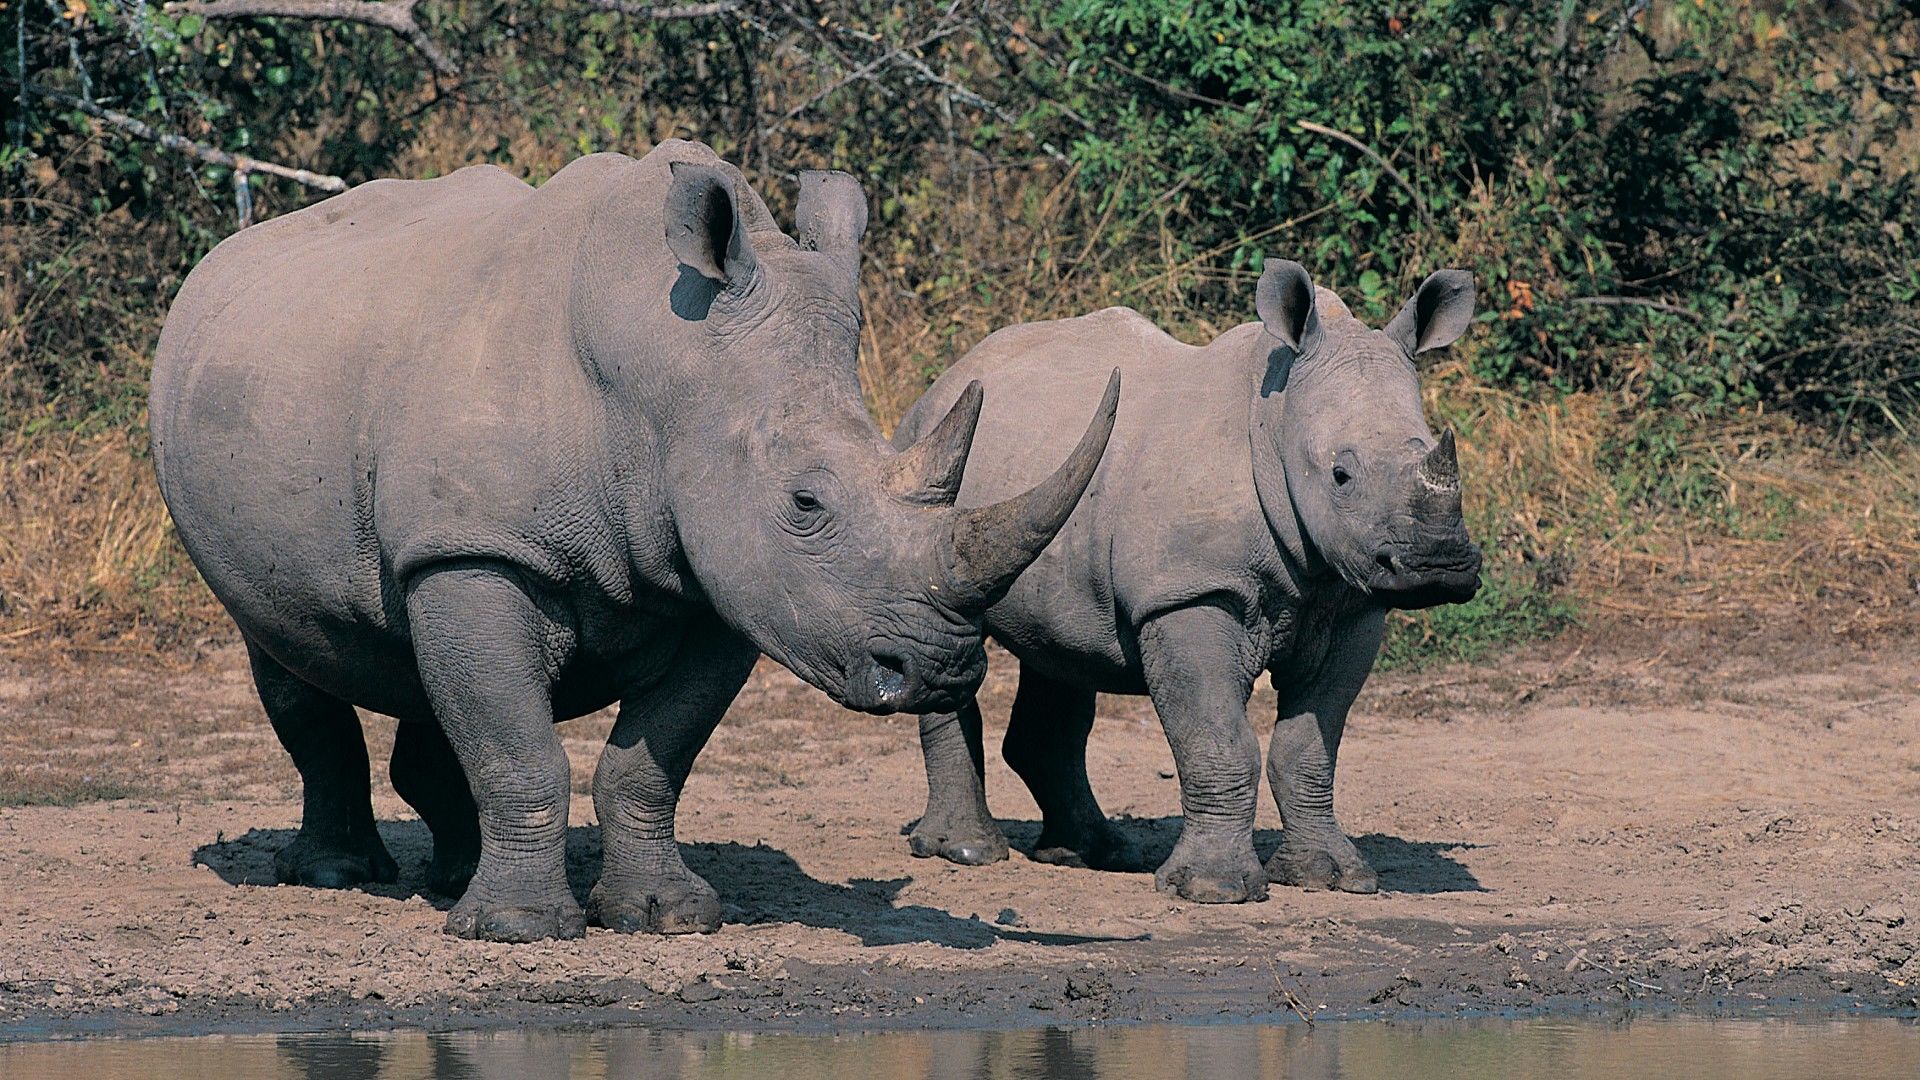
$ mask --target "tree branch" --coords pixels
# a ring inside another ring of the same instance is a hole
[[[926,64],[910,52],[895,52],[896,59],[915,74],[921,81],[946,89],[955,99],[987,113],[1010,127],[1017,125],[1020,118],[998,103],[982,96],[959,83],[937,74]],[[1061,165],[1070,165],[1070,159],[1049,142],[1036,139],[1037,144],[1048,156]]]
[[[1666,302],[1641,297],[1610,295],[1602,296],[1583,296],[1570,298],[1566,303],[1589,306],[1636,306],[1684,317],[1695,322],[1700,322],[1704,319],[1698,312]]]
[[[1383,157],[1364,143],[1352,136],[1338,130],[1306,120],[1297,120],[1296,127],[1339,141],[1359,151],[1380,166],[1409,196],[1416,210],[1426,224],[1432,225],[1432,218],[1420,195],[1407,179]]]
[[[963,29],[957,25],[943,28],[910,44],[899,46],[854,70],[843,77],[824,87],[789,110],[782,118],[782,122],[790,121],[836,91],[854,82],[869,77],[877,70],[893,61],[903,53],[918,50]]]
[[[69,94],[24,82],[21,87],[31,94],[68,106],[135,136],[210,164],[229,168],[242,173],[262,173],[275,176],[321,190],[335,193],[346,191],[350,185],[340,177],[287,166],[242,155],[236,155],[173,133],[163,132],[132,116],[99,106]]]
[[[384,29],[404,39],[440,74],[456,78],[460,71],[452,58],[424,32],[412,13],[420,0],[176,0],[165,5],[164,10],[171,14],[196,14],[209,20],[271,17],[315,21],[355,22]]]
[[[728,13],[743,7],[746,0],[719,0],[715,2],[669,6],[659,6],[634,0],[583,0],[589,6],[618,13],[626,16],[660,21],[697,18]]]

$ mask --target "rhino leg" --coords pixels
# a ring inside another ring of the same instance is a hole
[[[282,883],[345,889],[365,882],[391,883],[397,879],[397,867],[376,831],[370,800],[369,762],[359,718],[350,705],[307,684],[249,641],[247,647],[257,691],[276,733],[303,780],[304,802],[301,828],[293,841],[275,855],[276,878]]]
[[[1269,881],[1308,889],[1368,893],[1378,890],[1378,877],[1337,823],[1333,809],[1334,773],[1348,711],[1371,669],[1384,627],[1384,613],[1368,612],[1336,628],[1334,644],[1321,676],[1304,686],[1281,689],[1278,718],[1269,747],[1267,774],[1283,823],[1280,846],[1265,865]]]
[[[427,877],[427,888],[440,895],[459,898],[471,880],[481,852],[478,812],[459,761],[436,721],[406,721],[399,724],[390,761],[389,775],[395,791],[417,812],[433,834],[434,847]]]
[[[1141,656],[1149,692],[1172,748],[1179,778],[1184,819],[1181,835],[1167,861],[1156,871],[1156,887],[1197,903],[1230,903],[1266,899],[1268,879],[1251,843],[1258,789],[1259,747],[1244,717],[1253,682],[1260,665],[1242,622],[1223,606],[1204,604],[1160,614],[1140,628]]]
[[[512,942],[583,936],[586,922],[565,876],[565,844],[570,792],[570,766],[554,728],[551,697],[553,673],[562,667],[572,643],[561,612],[542,603],[532,585],[506,566],[471,561],[430,570],[411,584],[407,599],[419,673],[446,738],[462,766],[478,809],[481,850],[471,883],[447,916],[446,931],[460,937]]]
[[[1104,870],[1139,870],[1142,857],[1135,846],[1108,821],[1091,789],[1086,769],[1086,747],[1095,716],[1096,692],[1058,681],[1023,666],[1002,754],[1029,789],[1043,813],[1043,827],[1032,856],[1036,861]]]
[[[912,855],[923,858],[937,856],[962,865],[984,865],[1008,858],[1008,842],[989,812],[984,787],[984,759],[982,721],[977,702],[969,700],[958,712],[920,716],[920,736],[929,789],[926,811],[908,836]]]
[[[603,869],[588,904],[589,918],[597,925],[621,932],[704,933],[719,929],[721,913],[719,898],[713,888],[684,864],[676,838],[677,802],[695,759],[750,674],[759,653],[749,642],[716,621],[691,630],[661,681],[624,700],[596,771],[593,794],[603,842]]]

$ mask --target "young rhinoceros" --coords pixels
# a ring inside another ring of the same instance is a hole
[[[1268,881],[1360,892],[1376,889],[1376,875],[1335,823],[1332,802],[1335,759],[1347,712],[1376,658],[1386,610],[1464,601],[1476,593],[1481,558],[1463,527],[1453,435],[1434,439],[1423,417],[1413,356],[1451,343],[1469,326],[1474,298],[1469,277],[1451,269],[1433,274],[1384,330],[1370,330],[1292,261],[1269,261],[1257,286],[1258,323],[1238,326],[1203,348],[1179,343],[1127,308],[997,331],[964,357],[911,409],[895,438],[918,438],[977,379],[990,400],[964,479],[959,505],[983,504],[1021,488],[1072,440],[1062,421],[1097,400],[1111,364],[1120,362],[1129,390],[1107,453],[1083,501],[1045,552],[986,616],[989,632],[1020,660],[1020,678],[1003,751],[1045,815],[1035,859],[1121,868],[1138,859],[1098,808],[1084,768],[1096,692],[1150,695],[1175,755],[1185,817],[1182,834],[1155,883],[1195,902],[1233,902],[1264,898]],[[1004,858],[1008,849],[984,802],[980,712],[971,700],[956,712],[921,718],[930,791],[927,813],[910,836],[914,854],[976,864]],[[1252,848],[1259,750],[1245,717],[1252,686],[1263,669],[1270,671],[1280,704],[1267,770],[1285,824],[1279,849],[1263,869]]]
[[[402,718],[391,763],[394,786],[434,831],[433,889],[462,896],[447,918],[449,932],[500,941],[581,935],[587,916],[614,930],[705,931],[719,923],[716,893],[684,865],[673,837],[677,799],[695,758],[763,650],[847,706],[874,712],[957,708],[984,673],[981,613],[1064,522],[1096,465],[1112,423],[1116,383],[1061,469],[1007,500],[962,511],[951,507],[981,400],[976,390],[923,442],[896,454],[868,420],[857,379],[859,241],[867,215],[859,185],[843,173],[802,174],[795,241],[782,234],[738,172],[702,145],[672,141],[636,161],[613,153],[578,159],[537,190],[490,166],[422,182],[379,181],[235,235],[200,263],[175,301],[154,362],[150,424],[160,486],[189,553],[244,635],[262,702],[306,784],[302,830],[275,862],[282,881],[337,887],[396,875],[370,813],[367,754],[353,705]],[[619,701],[622,708],[593,782],[606,862],[584,914],[564,876],[570,768],[552,725]]]

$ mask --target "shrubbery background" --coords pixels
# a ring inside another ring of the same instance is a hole
[[[0,450],[0,635],[142,634],[211,620],[140,472],[146,366],[167,302],[197,258],[238,225],[232,171],[129,133],[102,108],[204,146],[346,178],[434,175],[488,161],[537,182],[582,152],[643,150],[664,137],[699,137],[742,166],[781,213],[796,169],[837,166],[862,176],[873,208],[864,291],[870,325],[861,363],[876,414],[888,424],[938,371],[995,326],[1127,303],[1191,340],[1245,320],[1262,258],[1291,256],[1378,322],[1434,267],[1465,266],[1479,283],[1482,313],[1474,334],[1427,373],[1436,419],[1462,427],[1477,526],[1497,558],[1486,600],[1404,623],[1397,649],[1454,655],[1563,624],[1580,595],[1670,566],[1677,527],[1691,575],[1700,538],[1724,540],[1722,569],[1742,567],[1742,546],[1797,537],[1810,519],[1891,582],[1910,564],[1918,504],[1909,435],[1920,394],[1919,4],[1909,0],[1548,0],[1296,0],[1287,3],[965,0],[928,4],[746,0],[662,7],[622,0],[356,0],[411,17],[410,34],[350,20],[233,15],[255,1],[5,0],[0,50],[7,114],[0,164]],[[291,210],[325,193],[257,173],[244,185],[255,218]]]

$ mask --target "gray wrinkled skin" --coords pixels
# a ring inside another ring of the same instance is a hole
[[[987,616],[988,630],[1020,660],[1020,679],[1003,751],[1044,812],[1038,860],[1131,869],[1140,857],[1105,818],[1088,784],[1084,755],[1097,692],[1151,695],[1176,759],[1185,819],[1179,842],[1156,876],[1158,886],[1200,903],[1261,900],[1270,882],[1368,893],[1377,877],[1334,820],[1334,763],[1348,710],[1373,665],[1387,610],[1463,601],[1477,590],[1480,558],[1463,527],[1452,433],[1437,441],[1423,419],[1413,355],[1450,344],[1470,324],[1472,282],[1460,271],[1436,272],[1383,331],[1367,328],[1294,262],[1269,261],[1255,295],[1261,322],[1236,327],[1205,347],[1182,345],[1127,308],[1001,330],[972,350],[913,407],[896,438],[916,438],[972,379],[984,384],[989,402],[961,491],[960,506],[1004,497],[1065,447],[1064,420],[1091,404],[1110,365],[1121,366],[1129,389],[1104,461],[1065,529]],[[980,711],[974,703],[921,719],[930,790],[927,813],[910,836],[913,853],[978,864],[1006,857],[1007,845],[984,802]],[[1270,670],[1280,704],[1266,770],[1284,822],[1281,847],[1263,868],[1252,847],[1259,750],[1244,715],[1261,670]]]
[[[698,143],[668,142],[639,161],[612,154],[580,158],[537,190],[490,166],[431,181],[379,181],[235,235],[194,270],[171,311],[153,367],[151,430],[160,486],[189,553],[244,634],[264,707],[306,783],[302,830],[276,862],[282,881],[338,887],[396,876],[372,824],[366,751],[353,705],[402,718],[391,766],[394,785],[435,832],[431,886],[459,898],[448,931],[497,941],[580,935],[588,918],[614,929],[683,932],[717,927],[718,897],[682,863],[674,839],[675,804],[694,759],[763,650],[849,707],[875,712],[951,709],[970,696],[985,669],[980,614],[1051,537],[1079,497],[1111,431],[1115,384],[1066,464],[1032,490],[978,510],[951,507],[982,398],[976,388],[926,442],[896,454],[870,424],[856,379],[858,246],[867,207],[848,175],[803,173],[794,240],[783,234],[736,171]],[[622,708],[593,782],[606,865],[584,913],[564,879],[569,768],[552,724],[617,702]]]

